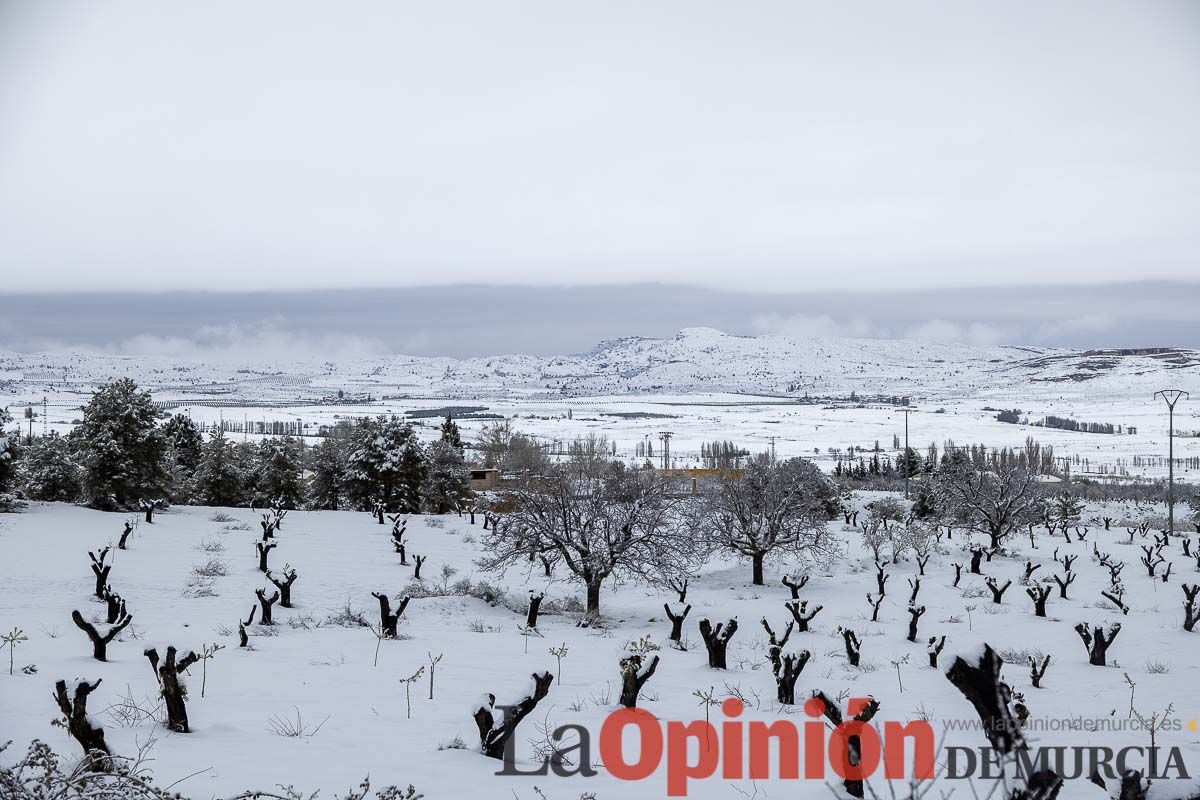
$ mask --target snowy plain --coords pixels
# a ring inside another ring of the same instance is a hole
[[[761,618],[780,631],[789,618],[784,573],[811,575],[800,598],[824,607],[809,632],[793,634],[788,647],[812,651],[796,695],[873,696],[882,704],[876,721],[930,719],[944,745],[981,746],[982,732],[946,727],[975,718],[969,704],[926,659],[925,638],[947,635],[942,665],[986,641],[1006,657],[1005,679],[1024,696],[1035,720],[1129,719],[1130,676],[1139,712],[1172,708],[1177,729],[1159,734],[1200,773],[1197,685],[1200,639],[1183,631],[1180,582],[1200,582],[1195,563],[1175,540],[1166,552],[1175,570],[1169,584],[1147,576],[1123,523],[1163,516],[1162,507],[1088,506],[1088,541],[1013,538],[1012,552],[985,564],[983,573],[1014,584],[997,606],[979,575],[965,574],[955,588],[953,563],[970,561],[962,533],[941,542],[922,579],[919,602],[928,606],[916,644],[906,640],[912,559],[889,566],[888,595],[874,623],[865,593],[875,591],[876,570],[855,529],[830,521],[847,555],[829,563],[768,562],[766,586],[752,586],[749,565],[714,559],[690,587],[685,652],[667,646],[669,592],[634,583],[604,587],[605,628],[579,628],[574,613],[543,613],[537,637],[521,633],[528,591],[546,591],[547,605],[571,607],[582,591],[562,575],[480,573],[479,525],[459,516],[407,518],[411,554],[427,555],[420,595],[407,607],[397,640],[379,642],[367,627],[336,624],[347,607],[376,622],[375,591],[397,598],[412,591],[412,568],[400,565],[384,527],[363,512],[290,512],[270,564],[297,568],[294,609],[275,608],[276,626],[251,628],[251,649],[238,649],[236,631],[266,583],[257,568],[258,512],[176,506],[137,527],[127,551],[114,550],[113,584],[135,619],[109,648],[109,662],[97,663],[69,614],[100,615],[86,553],[115,543],[126,516],[36,502],[23,513],[0,516],[0,631],[21,627],[30,639],[15,650],[15,675],[0,668],[0,741],[15,740],[7,760],[35,737],[72,756],[79,748],[49,722],[57,713],[50,696],[55,680],[104,678],[89,707],[116,752],[130,756],[149,741],[158,780],[194,798],[228,797],[241,790],[289,784],[330,797],[370,775],[374,785],[412,783],[429,798],[499,796],[522,800],[665,796],[665,774],[632,785],[607,775],[593,751],[594,778],[497,777],[498,763],[480,756],[471,709],[487,691],[501,702],[517,700],[535,670],[556,673],[549,695],[517,731],[518,753],[528,768],[543,725],[582,724],[596,740],[619,692],[618,662],[631,643],[649,635],[662,661],[640,704],[661,720],[703,720],[705,709],[694,693],[738,694],[750,701],[742,720],[774,720],[801,710],[777,704]],[[596,433],[617,444],[618,457],[640,464],[636,451],[670,429],[673,466],[697,464],[701,443],[725,438],[759,453],[774,445],[779,457],[803,455],[830,470],[833,448],[880,446],[886,455],[904,431],[904,412],[882,398],[910,396],[909,435],[914,448],[947,441],[1018,447],[1030,436],[1099,470],[1150,478],[1165,475],[1166,414],[1153,392],[1163,387],[1196,388],[1200,355],[1189,350],[1091,352],[908,342],[737,337],[691,328],[670,339],[621,339],[569,358],[506,356],[465,360],[382,357],[335,364],[303,361],[264,365],[250,352],[231,359],[95,353],[0,354],[0,393],[18,420],[23,405],[36,409],[35,428],[66,432],[97,385],[131,375],[172,413],[186,413],[199,422],[293,422],[306,431],[371,414],[407,414],[427,438],[435,435],[438,411],[459,406],[475,410],[456,416],[467,440],[497,416],[548,444]],[[188,674],[191,734],[171,734],[153,719],[122,723],[126,699],[153,708],[158,684],[142,651],[151,644],[197,650],[215,642],[225,647]],[[693,782],[689,797],[830,797],[825,781],[712,780]],[[1034,584],[1060,573],[1054,553],[1078,555],[1068,599],[1050,598],[1048,619],[1036,618],[1021,580],[1026,559],[1039,566]],[[995,408],[1020,408],[1032,421],[1051,414],[1136,428],[1137,434],[1089,434],[997,422]],[[709,670],[696,625],[701,618],[739,620],[726,671]],[[1030,735],[1042,745],[1147,745],[1145,732],[1131,729],[1099,734],[1078,727]],[[1074,625],[1124,623],[1107,668],[1090,666]],[[1093,556],[1093,544],[1126,564],[1128,616],[1100,597],[1109,575]],[[1195,402],[1176,414],[1176,457],[1200,457]],[[853,627],[863,641],[861,667],[848,666],[838,626]],[[1150,790],[1156,800],[1194,795],[1197,781],[1159,781]],[[402,681],[441,653],[431,701],[427,673],[411,685],[411,719]],[[1027,657],[1051,655],[1044,689],[1031,688]],[[298,716],[307,736],[279,736],[270,727]],[[1105,795],[1085,781],[1073,781],[1064,797]],[[197,576],[212,559],[224,564],[225,576]],[[964,781],[934,789],[968,796]],[[505,596],[478,590],[481,580],[500,586]],[[471,595],[453,591],[464,578],[477,587]],[[1093,522],[1103,515],[1118,520],[1108,532]],[[566,645],[561,672],[550,649]],[[1180,467],[1179,480],[1195,481],[1194,471]],[[877,495],[858,493],[859,507]]]
[[[629,642],[650,635],[663,662],[646,687],[641,705],[661,720],[703,719],[695,690],[747,697],[745,720],[774,720],[801,708],[777,705],[760,617],[780,630],[788,620],[781,574],[801,570],[813,576],[801,597],[823,607],[810,632],[793,634],[789,647],[812,651],[796,691],[879,699],[879,722],[929,717],[943,745],[983,745],[979,730],[948,730],[948,721],[974,719],[970,706],[927,660],[924,636],[947,635],[942,665],[986,641],[1010,661],[1003,673],[1038,719],[1126,718],[1130,701],[1126,673],[1136,684],[1136,707],[1146,714],[1173,704],[1181,729],[1160,733],[1160,742],[1181,747],[1188,764],[1200,765],[1200,735],[1185,726],[1197,716],[1198,640],[1182,630],[1180,586],[1137,573],[1138,546],[1123,529],[1093,530],[1088,542],[1014,541],[1014,554],[984,564],[984,573],[1015,582],[1000,605],[993,604],[980,576],[967,574],[954,589],[952,562],[966,562],[962,533],[942,542],[922,578],[919,601],[928,606],[917,643],[906,642],[908,581],[918,571],[911,559],[889,567],[889,593],[875,624],[864,595],[875,587],[875,569],[852,528],[829,523],[847,547],[847,558],[830,564],[770,563],[766,586],[752,587],[746,564],[713,562],[688,591],[687,652],[666,647],[668,593],[631,583],[602,595],[607,629],[575,628],[575,614],[543,614],[537,637],[522,635],[522,604],[529,590],[546,591],[548,603],[580,595],[577,586],[535,571],[481,576],[477,567],[479,526],[457,516],[408,518],[411,552],[426,555],[422,584],[438,587],[444,565],[457,571],[448,581],[489,579],[506,589],[510,608],[469,596],[421,597],[409,603],[397,640],[379,643],[367,628],[338,626],[329,620],[348,606],[376,622],[375,590],[398,597],[409,591],[413,569],[399,565],[387,532],[364,512],[290,512],[270,564],[298,569],[293,610],[275,607],[275,627],[251,627],[251,649],[237,648],[236,626],[255,603],[254,589],[267,585],[257,567],[258,515],[247,509],[173,508],[138,526],[127,551],[117,551],[110,581],[126,600],[134,621],[110,646],[108,663],[93,661],[87,640],[68,618],[74,608],[95,619],[104,609],[94,598],[86,551],[113,544],[126,517],[58,504],[35,504],[25,513],[0,517],[0,627],[21,626],[30,638],[16,652],[16,673],[0,675],[0,740],[43,738],[66,754],[78,748],[49,722],[57,714],[50,697],[56,679],[105,679],[89,705],[116,752],[129,755],[151,739],[154,772],[190,797],[225,797],[247,788],[285,784],[332,793],[347,790],[369,773],[375,785],[412,783],[428,797],[535,796],[535,785],[549,797],[665,797],[664,773],[631,785],[601,773],[592,779],[495,777],[499,764],[480,755],[470,709],[483,692],[516,701],[535,671],[559,671],[549,649],[566,644],[568,652],[548,696],[518,731],[518,753],[530,767],[538,724],[587,726],[595,749],[601,722],[616,706],[619,661]],[[200,698],[200,664],[188,675],[191,734],[173,734],[151,719],[124,728],[111,708],[127,697],[153,707],[157,684],[142,650],[152,644],[198,650],[209,642],[226,646],[208,663],[205,696]],[[1049,581],[1055,550],[1079,556],[1069,600],[1051,599],[1048,619],[1035,618],[1020,579],[1026,557],[1042,565],[1033,580]],[[824,781],[730,781],[716,778],[691,783],[691,797],[824,797],[830,792]],[[726,671],[709,670],[695,625],[700,618],[739,620]],[[1048,745],[1146,745],[1145,731],[1091,733],[1081,729],[1032,734],[1033,741]],[[1128,617],[1100,598],[1108,572],[1092,560],[1092,542],[1127,563]],[[1107,667],[1091,667],[1073,626],[1124,622]],[[411,686],[412,714],[408,718],[402,679],[428,663],[429,655],[445,654],[435,673],[434,700],[428,700],[428,674]],[[855,628],[863,642],[861,667],[848,666],[837,627]],[[270,732],[271,719],[298,716],[312,735],[287,738]],[[1031,689],[1027,656],[1052,655],[1043,689]],[[1196,791],[1196,782],[1172,780],[1151,787],[1154,797],[1181,797]],[[1168,552],[1180,579],[1195,579],[1196,564],[1175,546]],[[227,566],[227,575],[198,582],[193,570],[216,558]],[[1088,510],[1131,519],[1154,511],[1131,507]],[[1067,796],[1103,796],[1086,781],[1074,781]],[[197,584],[210,586],[212,596],[195,596]],[[467,749],[443,749],[459,737]]]

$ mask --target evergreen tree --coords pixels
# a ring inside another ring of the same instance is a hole
[[[258,451],[257,445],[247,441],[233,444],[234,464],[241,475],[242,485],[242,500],[240,504],[249,505],[261,496],[259,492]]]
[[[198,467],[203,445],[203,437],[197,425],[188,416],[176,414],[170,417],[163,426],[163,433],[167,440],[170,449],[169,456],[172,462],[183,468],[186,472],[191,473]]]
[[[136,503],[140,498],[162,496],[167,479],[163,461],[167,446],[166,438],[156,424],[162,413],[154,406],[149,392],[140,390],[132,379],[123,378],[101,387],[84,408],[82,423],[70,434],[80,453],[83,470],[84,499],[93,506],[110,510]]]
[[[258,444],[254,474],[256,478],[256,494],[264,504],[278,504],[287,509],[300,507],[303,497],[303,488],[301,479],[302,465],[300,446],[294,437],[286,437],[264,439]]]
[[[441,427],[441,441],[446,442],[461,452],[463,449],[463,444],[459,428],[448,414]]]
[[[937,498],[931,481],[926,481],[919,484],[917,494],[913,503],[912,512],[916,519],[927,519],[938,514]]]
[[[911,477],[920,473],[923,467],[921,458],[914,448],[908,447],[897,461],[897,467],[902,477],[906,476]]]
[[[469,493],[469,472],[466,467],[461,450],[455,447],[450,441],[444,439],[434,443],[429,449],[428,467],[425,478],[421,486],[421,496],[427,510],[440,514],[459,508]]]
[[[14,481],[19,453],[19,431],[7,431],[3,428],[12,422],[12,417],[6,408],[0,408],[0,492],[7,490]]]
[[[200,462],[195,475],[197,501],[202,504],[216,506],[237,506],[243,504],[246,493],[245,488],[246,482],[245,475],[238,462],[237,452],[222,430],[216,429],[202,448]]]
[[[425,454],[411,425],[393,416],[380,416],[361,420],[351,433],[346,475],[348,496],[359,509],[369,509],[374,501],[382,501],[388,510],[403,513],[418,512],[420,505],[420,489],[425,470]]]
[[[22,482],[26,493],[32,500],[74,502],[80,497],[81,472],[68,441],[55,432],[48,436],[35,439],[33,443],[23,454],[21,465]]]
[[[342,507],[345,497],[346,452],[344,442],[340,439],[330,436],[311,449],[308,467],[312,474],[312,479],[308,486],[307,507],[312,510],[337,510]]]

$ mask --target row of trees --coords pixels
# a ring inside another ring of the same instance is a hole
[[[18,450],[15,442],[0,434],[0,489],[17,486],[31,499],[80,502],[106,510],[129,509],[143,499],[218,506],[279,505],[283,507],[320,509],[367,508],[381,501],[389,511],[443,513],[459,506],[469,495],[469,477],[458,427],[448,417],[436,442],[422,443],[411,425],[393,416],[380,416],[338,426],[317,447],[307,447],[302,440],[287,436],[236,443],[218,428],[205,438],[190,417],[177,415],[165,418],[149,395],[128,378],[101,387],[84,408],[81,422],[68,436],[47,435]]]
[[[588,614],[599,614],[601,589],[607,581],[640,580],[686,593],[687,581],[713,553],[723,553],[750,563],[753,584],[763,585],[765,562],[784,559],[818,560],[843,556],[826,524],[838,511],[858,525],[858,514],[849,494],[806,459],[794,458],[775,463],[751,462],[740,479],[718,479],[712,491],[693,496],[652,468],[633,469],[612,461],[597,473],[588,473],[565,464],[502,494],[491,506],[497,520],[485,534],[486,568],[544,569],[547,576],[560,565],[586,589]],[[985,536],[986,545],[977,549],[977,558],[1006,547],[1013,534],[1027,534],[1035,525],[1064,531],[1081,523],[1082,503],[1067,490],[1054,491],[1026,461],[1015,457],[976,458],[966,449],[954,452],[933,474],[923,477],[913,506],[891,497],[873,502],[860,526],[865,535],[893,548],[910,549],[925,557],[939,525]]]
[[[613,461],[593,475],[566,465],[551,468],[545,475],[507,491],[493,504],[499,518],[485,533],[486,567],[494,570],[543,568],[548,574],[560,565],[586,589],[587,614],[599,614],[601,588],[607,581],[640,580],[686,592],[686,582],[714,552],[724,552],[751,563],[754,584],[764,583],[764,562],[769,558],[800,557],[817,558],[834,554],[835,540],[825,526],[839,507],[836,487],[811,461],[796,458],[776,463],[755,463],[748,467],[742,480],[721,480],[716,491],[696,496],[682,491],[653,468],[630,468]]]

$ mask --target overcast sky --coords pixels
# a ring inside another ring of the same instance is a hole
[[[468,282],[571,285],[656,281],[764,291],[1090,282],[1200,276],[1200,3],[1194,2],[704,2],[320,2],[0,2],[0,285],[4,291],[131,289],[407,286]]]

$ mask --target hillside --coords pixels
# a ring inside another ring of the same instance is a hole
[[[573,397],[634,394],[748,393],[779,396],[910,395],[931,399],[1001,396],[1027,391],[1118,398],[1144,394],[1167,384],[1184,382],[1200,368],[1200,352],[1188,349],[1090,350],[951,344],[909,340],[794,338],[783,336],[732,336],[709,328],[688,328],[669,338],[622,338],[602,342],[588,352],[558,357],[516,356],[461,359],[397,356],[330,362],[302,359],[267,366],[251,351],[233,360],[128,357],[97,353],[8,353],[0,356],[0,389],[15,405],[48,396],[85,396],[99,383],[128,374],[166,400],[211,401],[227,405],[277,405],[335,401],[339,390],[347,396],[527,397]]]

